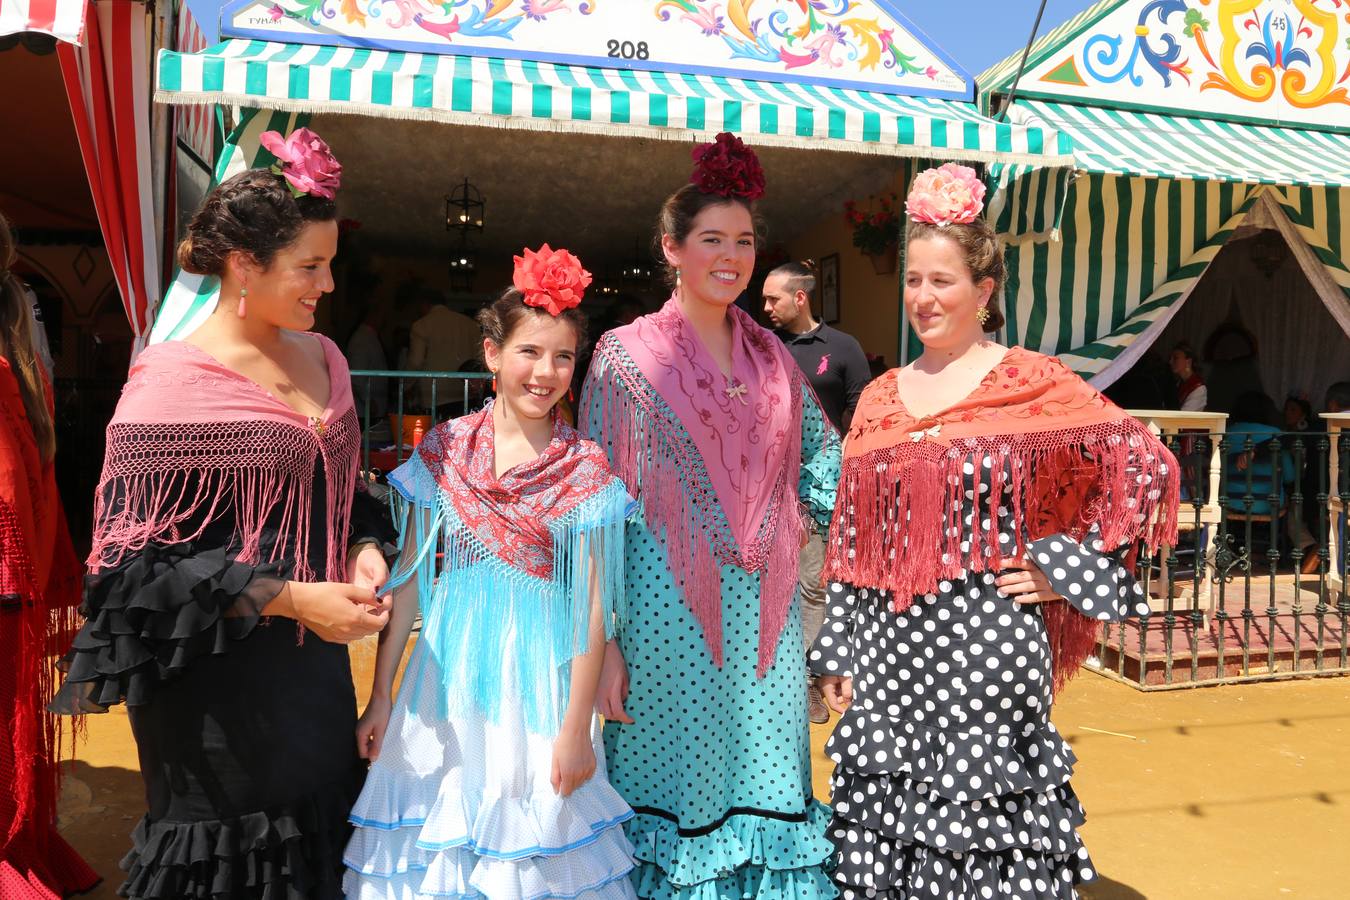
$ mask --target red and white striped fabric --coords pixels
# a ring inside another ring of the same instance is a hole
[[[34,31],[48,34],[62,41],[78,45],[84,43],[86,0],[0,0],[0,37],[26,31]]]
[[[58,55],[85,168],[107,251],[135,339],[135,352],[141,349],[150,330],[151,304],[161,295],[160,243],[154,219],[151,188],[149,18],[146,3],[129,0],[89,0],[85,45],[58,44]]]
[[[214,165],[214,142],[216,107],[212,104],[194,104],[175,107],[177,140],[185,146],[209,169]],[[187,4],[183,3],[178,10],[177,16],[175,48],[178,52],[196,52],[206,49],[208,43]]]

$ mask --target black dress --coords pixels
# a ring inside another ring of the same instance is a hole
[[[285,900],[341,897],[342,851],[349,832],[346,817],[360,790],[366,768],[355,749],[356,702],[346,647],[302,632],[295,621],[260,613],[291,576],[295,561],[248,565],[238,561],[232,522],[221,517],[191,543],[154,544],[87,579],[83,614],[88,618],[64,661],[68,678],[52,706],[60,712],[97,712],[125,700],[138,749],[149,811],[133,831],[133,848],[121,863],[129,875],[118,893],[131,898],[253,898]],[[325,475],[321,458],[315,470],[309,564],[312,571],[325,571]],[[387,541],[394,536],[379,502],[359,491],[353,509],[353,535]],[[266,559],[277,538],[280,508],[263,532],[260,557]]]
[[[833,819],[828,833],[836,848],[834,876],[844,900],[941,898],[945,900],[1073,900],[1076,885],[1097,877],[1078,832],[1085,815],[1069,781],[1076,756],[1051,723],[1052,652],[1040,605],[1019,606],[995,586],[992,572],[941,581],[935,593],[916,596],[906,611],[893,612],[890,594],[864,585],[830,584],[826,620],[808,658],[813,674],[852,676],[854,700],[831,735],[825,751],[837,764],[832,782]],[[1059,534],[1025,544],[1056,592],[1087,617],[1107,622],[1148,612],[1143,590],[1115,553],[1106,553],[1094,531],[1082,543]],[[1011,505],[1011,497],[991,498],[987,471],[976,489],[973,466],[990,462],[966,461],[962,522],[967,540],[976,517],[987,532],[991,503]],[[1006,528],[999,533],[1000,550],[1012,555],[1016,536]]]

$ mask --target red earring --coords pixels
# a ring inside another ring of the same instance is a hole
[[[497,378],[494,372],[491,385],[491,389],[494,394],[498,392]]]
[[[575,397],[573,389],[569,386],[568,393],[568,400],[570,404],[575,404]]]

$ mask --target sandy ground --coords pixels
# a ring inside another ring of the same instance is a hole
[[[1337,900],[1350,894],[1350,678],[1236,686],[1146,694],[1086,672],[1069,686],[1057,703],[1053,718],[1080,758],[1073,784],[1089,814],[1083,834],[1103,879],[1083,892],[1091,900],[1169,900],[1177,898],[1240,900],[1291,897]],[[87,897],[112,898],[120,881],[117,862],[129,845],[128,834],[144,807],[136,753],[124,710],[88,719],[87,737],[70,769],[61,806],[62,831],[106,879]],[[826,800],[830,765],[821,750],[831,725],[814,728],[816,793]]]

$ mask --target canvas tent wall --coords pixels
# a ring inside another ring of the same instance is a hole
[[[1161,332],[1227,241],[1260,201],[1296,252],[1335,322],[1350,334],[1350,71],[1350,23],[1310,2],[1278,0],[1211,6],[1175,0],[1105,0],[1034,43],[1007,120],[1062,131],[1072,140],[1077,179],[1055,178],[1033,167],[1003,166],[990,173],[1000,188],[990,211],[1008,240],[1008,340],[1059,356],[1100,387],[1114,382]],[[992,112],[1012,89],[1018,59],[1009,59],[978,78],[982,108]]]
[[[844,150],[893,158],[932,157],[1039,165],[1064,164],[1066,146],[1054,131],[990,121],[975,109],[971,76],[926,41],[889,2],[841,4],[837,9],[784,7],[767,19],[745,15],[752,3],[644,2],[591,5],[540,17],[527,16],[521,3],[479,0],[455,7],[455,21],[393,24],[389,17],[365,16],[366,0],[353,0],[355,15],[317,22],[317,6],[239,2],[226,6],[220,24],[224,42],[197,53],[161,53],[157,75],[157,99],[176,104],[221,103],[246,110],[217,167],[218,176],[266,159],[255,142],[263,121],[297,127],[303,115],[336,113],[435,121],[452,125],[570,132],[691,142],[731,129],[754,145]],[[214,306],[215,286],[208,280],[179,276],[161,308],[154,339],[183,334]]]

